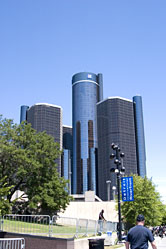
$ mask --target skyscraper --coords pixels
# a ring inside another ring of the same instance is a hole
[[[63,125],[63,147],[62,164],[62,176],[67,180],[69,180],[68,186],[69,190],[70,195],[71,194],[72,184],[72,168],[71,170],[72,165],[73,149],[73,140],[72,131],[72,127]]]
[[[145,144],[144,127],[143,114],[142,101],[142,97],[140,96],[135,96],[133,97],[134,109],[135,122],[136,138],[137,156],[138,172],[141,177],[145,177],[146,175],[146,155]]]
[[[28,108],[27,106],[21,106],[21,115],[20,121],[23,121],[25,117],[26,118],[27,122],[32,124],[32,128],[37,129],[37,133],[38,132],[46,131],[48,135],[54,136],[55,142],[58,142],[60,146],[60,150],[62,150],[62,108],[59,106],[49,104],[45,103],[38,103]],[[58,166],[58,171],[61,177],[61,158],[55,159]]]
[[[70,150],[71,152],[72,155],[73,145],[73,134],[72,136],[73,130],[71,126],[69,126],[63,125],[63,148],[66,149]]]
[[[93,73],[85,72],[74,74],[72,81],[72,98],[73,132],[73,168],[72,172],[73,176],[73,193],[83,193],[88,190],[92,190],[96,191],[96,160],[95,151],[97,147],[97,126],[96,103],[102,100],[103,96],[103,91],[102,74],[97,75]]]
[[[142,109],[135,104],[130,100],[118,97],[111,97],[107,99],[102,101],[97,104],[97,113],[98,135],[98,194],[101,199],[107,200],[107,185],[106,181],[111,180],[111,199],[113,199],[113,193],[112,188],[116,186],[116,177],[115,173],[110,172],[111,168],[115,167],[114,160],[110,160],[111,148],[111,144],[114,143],[120,145],[121,151],[125,153],[125,156],[123,160],[123,164],[126,169],[125,175],[135,174],[139,174],[140,170],[139,168],[142,167],[136,162],[140,162],[140,153],[141,153],[138,149],[138,145],[143,146],[143,150],[145,147],[144,140],[139,141],[139,136],[145,133],[143,133],[143,124],[141,127],[137,124],[142,120]],[[147,168],[144,161],[143,167]],[[135,109],[138,108],[139,112]]]
[[[22,121],[26,121],[27,119],[27,111],[29,108],[29,106],[23,105],[22,107],[21,105],[20,119],[20,124]]]

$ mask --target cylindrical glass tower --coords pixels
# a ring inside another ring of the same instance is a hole
[[[143,114],[142,101],[142,97],[140,96],[134,96],[133,99],[134,106],[135,124],[136,136],[137,160],[138,168],[138,172],[141,177],[145,177],[146,175],[146,157],[145,144],[144,129]]]
[[[102,97],[102,74],[97,75],[92,73],[84,72],[75,74],[72,79],[72,104],[73,126],[73,167],[72,171],[73,177],[73,193],[83,193],[88,190],[92,190],[96,191],[96,168],[94,152],[97,147],[97,126],[96,107],[96,103],[100,101]]]
[[[26,121],[27,119],[27,111],[29,108],[29,106],[23,105],[21,106],[20,117],[20,124],[22,121]]]

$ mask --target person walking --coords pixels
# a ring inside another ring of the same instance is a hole
[[[128,234],[126,238],[126,242],[125,245],[126,249],[130,249],[128,248],[135,249],[147,249],[148,247],[148,242],[150,242],[153,249],[157,249],[157,247],[155,243],[154,238],[152,233],[148,228],[144,227],[145,219],[143,215],[141,214],[137,216],[136,222],[136,226],[135,226],[129,230]]]
[[[104,212],[103,208],[99,214],[99,218],[98,222],[99,226],[99,230],[98,233],[101,234],[102,234],[103,230],[103,222],[107,220],[104,218]]]
[[[104,211],[103,208],[99,214],[99,220],[107,221],[106,220],[104,217]]]

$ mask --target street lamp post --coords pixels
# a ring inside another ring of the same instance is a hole
[[[110,189],[111,181],[109,180],[106,181],[107,187],[107,200],[110,201]]]
[[[111,170],[109,171],[116,173],[117,177],[117,183],[118,199],[118,216],[119,220],[118,225],[118,238],[121,243],[122,239],[122,227],[121,214],[121,210],[120,193],[120,183],[121,175],[124,174],[125,170],[125,166],[124,168],[122,161],[124,156],[124,153],[120,153],[120,149],[119,146],[113,143],[111,146],[112,148],[115,152],[115,155],[114,153],[110,155],[110,159],[111,159],[115,158],[114,162],[116,166],[116,168],[111,168]]]

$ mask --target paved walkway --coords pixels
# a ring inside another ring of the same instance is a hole
[[[166,249],[166,238],[165,236],[162,240],[160,237],[155,237],[155,241],[157,246],[157,249]],[[119,247],[118,249],[125,249],[125,246],[121,246],[123,247]],[[149,244],[149,248],[147,249],[152,249],[151,244]]]
[[[157,249],[166,249],[166,237],[164,237],[164,238],[159,240],[157,244]]]

